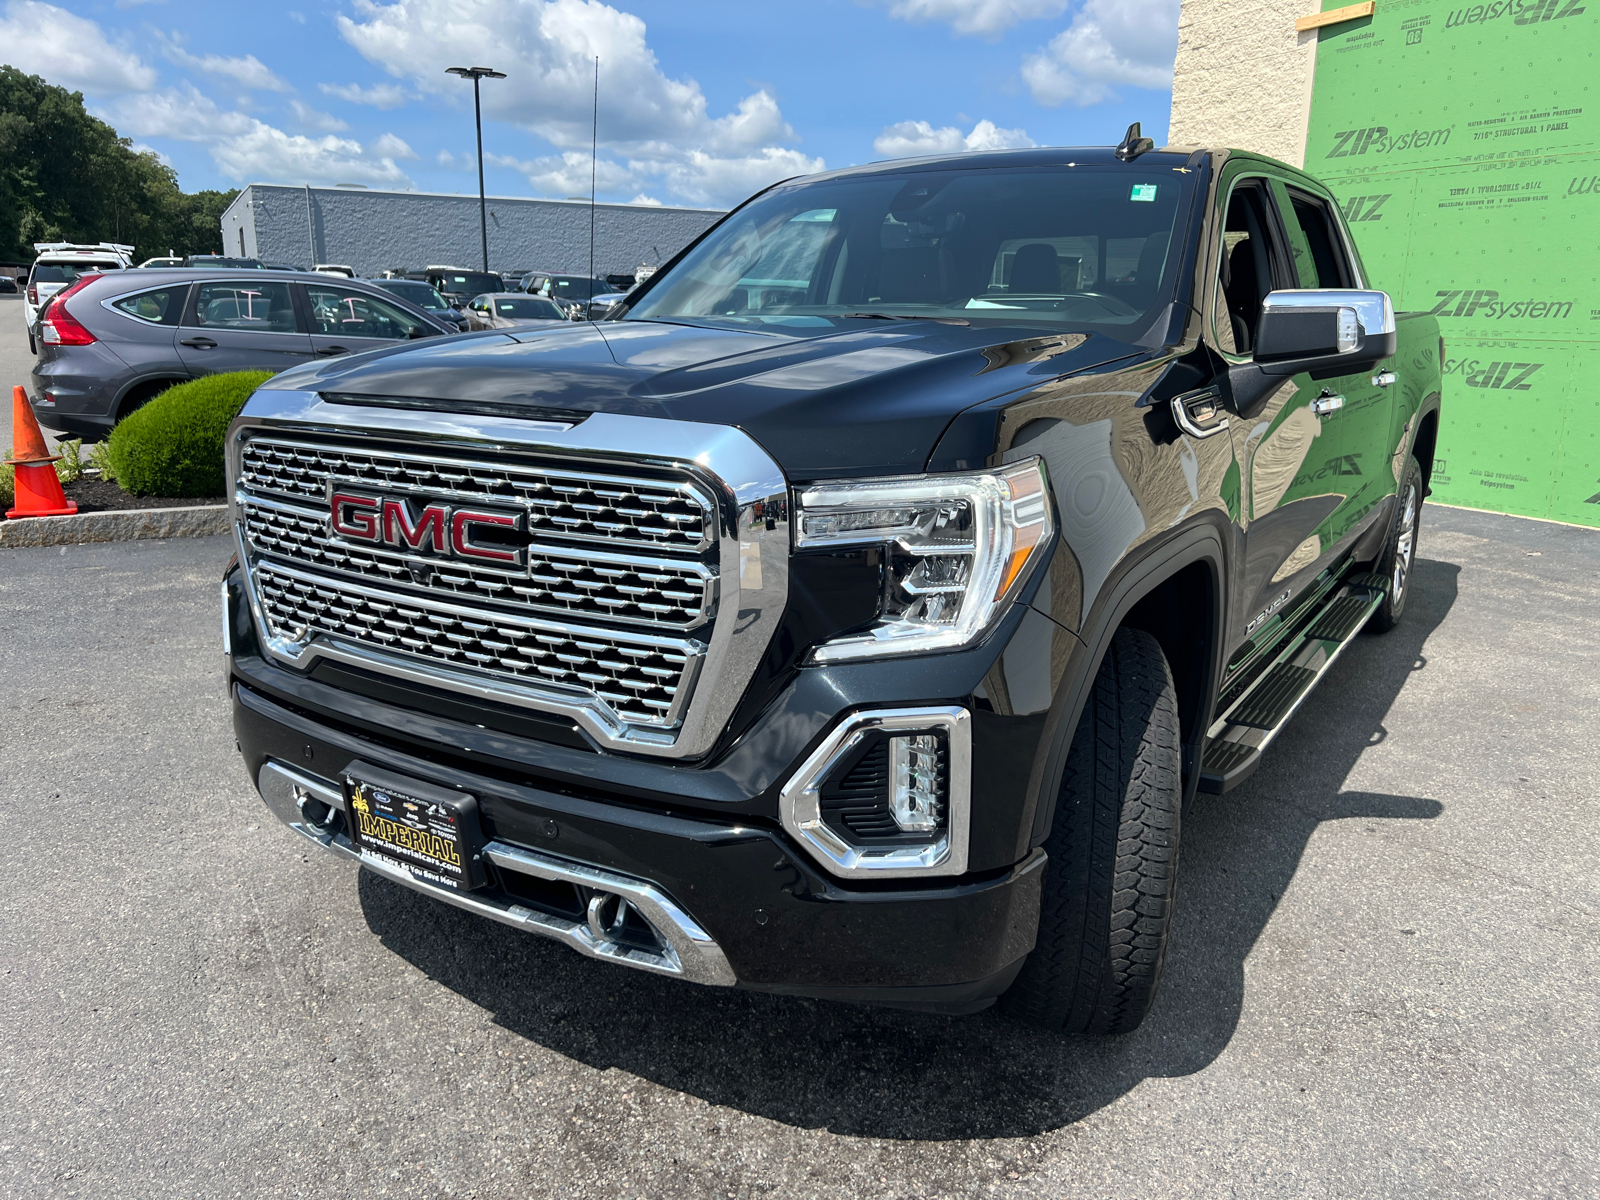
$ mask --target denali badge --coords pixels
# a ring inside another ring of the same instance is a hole
[[[525,527],[525,515],[513,512],[451,507],[437,502],[420,508],[411,500],[335,491],[330,494],[330,532],[346,540],[395,547],[409,552],[455,557],[521,568],[525,562],[525,548],[515,545],[486,543],[480,540],[484,528],[520,531]]]

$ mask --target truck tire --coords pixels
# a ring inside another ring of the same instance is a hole
[[[1117,632],[1099,670],[1070,748],[1052,829],[1044,845],[1047,856],[1036,945],[1001,1004],[1008,1014],[1070,1034],[1115,1035],[1135,1030],[1151,1007],[1164,963],[1175,892],[1182,792],[1179,712],[1172,675],[1158,642],[1146,632],[1123,628]]]
[[[1388,587],[1383,601],[1374,612],[1366,627],[1368,631],[1381,634],[1393,629],[1402,618],[1409,593],[1423,498],[1422,470],[1414,456],[1409,456],[1397,493],[1397,501],[1385,547],[1374,569],[1388,580]]]

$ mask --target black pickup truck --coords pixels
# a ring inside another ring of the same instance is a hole
[[[1185,801],[1241,782],[1350,640],[1401,620],[1439,423],[1442,343],[1432,317],[1398,313],[1370,283],[1340,211],[1323,185],[1292,167],[1244,152],[1152,147],[1134,131],[1118,148],[1036,149],[884,163],[780,183],[747,201],[636,290],[605,321],[444,339],[293,368],[256,391],[227,437],[238,547],[223,584],[229,682],[238,739],[252,782],[291,829],[399,884],[615,963],[712,985],[960,1013],[990,1005],[1071,1033],[1118,1033],[1135,1027],[1151,1005],[1168,941]]]

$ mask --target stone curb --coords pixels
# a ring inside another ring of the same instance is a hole
[[[217,505],[139,510],[115,510],[65,516],[20,518],[0,521],[0,548],[20,548],[70,544],[115,542],[132,540],[211,536],[228,532],[231,526],[229,505]]]

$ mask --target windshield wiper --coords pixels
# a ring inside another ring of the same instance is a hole
[[[853,312],[840,315],[844,318],[888,320],[922,320],[954,325],[964,326],[971,325],[969,320],[958,318],[943,317],[921,314],[895,314],[871,312]]]

